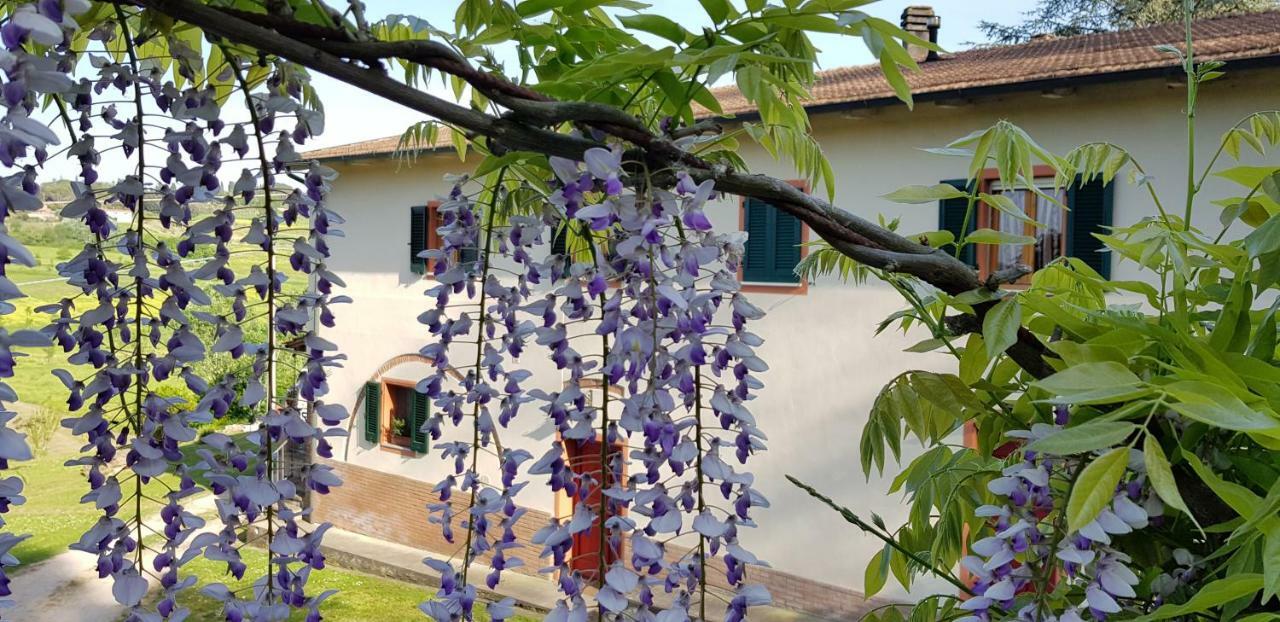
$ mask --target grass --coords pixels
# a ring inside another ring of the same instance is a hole
[[[21,477],[25,483],[24,490],[27,501],[6,514],[6,530],[20,534],[31,534],[29,538],[15,547],[14,554],[23,562],[23,568],[68,550],[69,545],[79,540],[82,533],[96,521],[101,514],[93,505],[80,503],[80,498],[90,490],[81,467],[65,466],[66,461],[77,456],[79,445],[66,429],[61,429],[54,434],[45,450],[37,454],[35,460],[11,463],[10,473]],[[145,495],[159,499],[167,489],[164,483],[153,481],[144,488]],[[134,487],[130,480],[121,484],[127,499]],[[171,485],[177,481],[172,475],[162,478]],[[149,512],[144,504],[144,514],[158,512],[158,507]]]
[[[433,588],[337,568],[328,565],[324,570],[312,573],[308,587],[308,593],[318,594],[331,589],[338,592],[323,602],[320,610],[326,620],[337,622],[359,622],[376,620],[380,622],[419,622],[426,618],[417,607],[433,593]],[[246,589],[252,582],[247,573],[245,580],[228,582],[229,576],[225,574],[225,564],[200,558],[187,565],[184,569],[197,577],[200,586],[216,583],[224,583],[233,590]],[[191,609],[191,620],[214,621],[223,619],[221,603],[193,589],[180,599],[180,605]],[[251,570],[263,568],[267,562],[264,552],[259,549],[244,548],[241,553]],[[488,621],[483,606],[477,605],[475,619],[479,622]],[[303,622],[307,612],[296,612],[289,618],[290,622]],[[530,616],[517,616],[511,619],[518,622],[532,622],[538,618]],[[154,591],[150,597],[152,604],[159,597]]]
[[[66,551],[69,544],[78,540],[82,532],[95,521],[98,513],[91,505],[79,504],[80,497],[88,491],[88,485],[78,468],[63,466],[64,461],[72,456],[75,450],[74,442],[67,433],[55,434],[47,450],[32,461],[11,463],[11,472],[24,480],[27,501],[5,515],[8,532],[32,535],[16,547],[14,553],[23,563],[21,568]]]

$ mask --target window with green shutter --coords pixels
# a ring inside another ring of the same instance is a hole
[[[1068,190],[1068,205],[1071,210],[1066,231],[1067,255],[1081,259],[1104,278],[1110,278],[1111,256],[1104,244],[1093,234],[1107,234],[1113,221],[1114,184],[1104,184],[1100,178],[1086,183],[1082,183],[1078,179]]]
[[[381,384],[374,382],[368,382],[364,388],[364,436],[366,441],[375,444],[379,443],[379,438],[381,411]]]
[[[442,248],[442,242],[437,230],[442,222],[438,210],[439,202],[433,201],[427,205],[410,207],[409,240],[410,270],[416,274],[426,274],[431,271],[432,264],[426,259],[418,256],[423,250]],[[460,263],[469,264],[476,262],[479,258],[480,239],[460,249],[457,253],[457,259]]]
[[[427,422],[429,416],[430,404],[428,396],[412,389],[410,421],[410,448],[417,453],[427,453],[429,446],[429,434],[422,429]]]
[[[1106,234],[1112,222],[1114,186],[1096,180],[1083,184],[1079,178],[1067,188],[1055,188],[1052,177],[1038,178],[1030,185],[1022,182],[1005,186],[998,181],[994,170],[984,173],[977,183],[982,192],[1005,197],[1027,217],[1041,223],[1036,227],[1017,215],[999,211],[980,203],[969,223],[968,232],[980,227],[1033,237],[1035,243],[967,246],[960,256],[963,261],[977,267],[983,276],[1021,264],[1037,271],[1060,257],[1067,256],[1080,259],[1105,278],[1110,276],[1110,256],[1096,234]],[[967,197],[939,201],[939,227],[959,237],[965,216]],[[965,189],[965,180],[947,180],[942,182]]]
[[[955,198],[939,200],[939,230],[952,232],[955,240],[959,240],[963,235],[976,230],[977,213],[972,214],[966,229],[964,221],[968,207],[968,201],[967,197]],[[976,255],[973,246],[966,246],[958,258],[972,267],[977,267]],[[967,191],[969,185],[967,180],[961,179],[945,180],[939,183],[951,185],[959,189]],[[948,252],[954,252],[954,246],[945,247]]]
[[[748,235],[742,267],[742,278],[744,282],[772,283],[796,283],[800,280],[794,271],[801,258],[801,246],[803,238],[802,224],[796,217],[757,199],[747,198],[744,202],[744,228]]]
[[[426,249],[430,237],[428,228],[430,220],[428,206],[411,206],[410,211],[409,236],[409,254],[411,271],[416,274],[425,274],[427,265],[426,259],[419,257],[420,253]]]

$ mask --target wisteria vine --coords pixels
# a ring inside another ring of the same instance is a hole
[[[440,206],[442,248],[423,251],[436,283],[426,292],[437,304],[419,318],[433,337],[420,354],[433,361],[434,371],[416,386],[436,405],[425,428],[436,441],[444,437],[446,426],[470,428],[472,441],[436,442],[440,457],[453,461],[453,472],[435,486],[441,501],[429,509],[451,543],[465,529],[461,565],[428,561],[441,575],[442,589],[422,608],[436,620],[472,619],[477,589],[468,583],[468,571],[484,554],[489,556],[488,588],[498,585],[502,572],[520,564],[507,553],[519,545],[512,528],[524,513],[513,499],[529,482],[516,480],[525,462],[527,475],[542,477],[553,492],[578,499],[573,515],[544,526],[532,538],[547,571],[556,573],[561,597],[549,620],[583,620],[593,608],[606,617],[674,620],[705,616],[708,583],[728,589],[728,620],[742,620],[748,607],[769,602],[767,590],[746,582],[745,567],[759,561],[738,542],[738,529],[753,526],[750,508],[768,505],[748,474],[733,467],[720,453],[731,447],[739,464],[765,446],[747,404],[761,384],[753,375],[767,368],[753,351],[762,342],[746,325],[764,314],[741,294],[736,273],[743,251],[740,233],[714,233],[702,207],[715,195],[711,182],[696,183],[682,172],[673,193],[648,184],[637,166],[626,172],[620,149],[592,148],[577,162],[553,157],[550,193],[533,197],[499,171],[491,185],[468,193],[475,182],[461,178]],[[541,457],[498,443],[500,431],[523,410],[540,409],[554,426],[555,438]],[[562,389],[528,388],[531,372],[519,366],[529,341],[543,348],[566,379]],[[594,530],[600,541],[592,573],[569,564],[573,536]],[[598,467],[574,468],[569,445],[599,448]],[[482,482],[477,464],[481,454],[492,457],[503,475],[500,487]],[[510,601],[489,604],[489,616],[500,620],[512,614]],[[697,544],[681,548],[675,541],[686,533]],[[579,243],[552,245],[557,235]],[[635,189],[627,189],[621,180],[629,175]],[[585,502],[598,493],[596,506]]]
[[[130,609],[129,620],[182,620],[190,614],[178,597],[196,581],[180,569],[198,556],[225,563],[230,577],[255,579],[245,589],[212,584],[203,591],[223,601],[226,620],[283,620],[298,609],[315,622],[326,594],[311,595],[305,589],[310,571],[325,566],[319,545],[325,526],[310,527],[298,486],[323,494],[340,482],[327,465],[307,465],[301,472],[285,473],[279,456],[288,444],[301,444],[326,457],[347,411],[325,401],[327,371],[342,359],[317,333],[318,326],[334,326],[331,305],[346,301],[331,290],[342,282],[326,268],[328,237],[343,220],[325,203],[334,172],[316,164],[298,169],[296,147],[323,130],[323,119],[302,69],[222,45],[220,63],[205,67],[190,43],[169,38],[165,56],[140,33],[147,21],[141,11],[114,5],[115,18],[83,33],[73,17],[92,8],[85,0],[47,0],[17,8],[4,26],[5,166],[23,169],[6,179],[0,216],[40,207],[37,173],[60,138],[44,123],[31,118],[40,96],[54,103],[71,144],[58,154],[79,163],[81,175],[61,216],[82,221],[94,240],[57,270],[80,294],[37,309],[52,318],[42,333],[1,333],[0,377],[12,375],[11,346],[58,345],[73,368],[54,371],[68,390],[66,427],[85,438],[82,455],[68,464],[85,470],[89,491],[82,500],[102,513],[73,547],[96,555],[98,575],[111,579],[116,600]],[[241,439],[218,431],[198,436],[197,427],[223,418],[234,405],[260,414]],[[103,153],[116,150],[132,163],[132,171],[113,185],[98,184]],[[203,379],[195,365],[215,354],[237,360],[246,373]],[[263,538],[269,562],[253,573],[241,554],[241,541]],[[20,435],[0,428],[0,459],[30,458]],[[242,92],[249,121],[224,121],[224,105],[232,91]],[[12,261],[31,264],[31,255],[5,234],[0,269]],[[0,312],[9,313],[20,292],[6,279],[0,281]],[[21,502],[21,482],[11,478],[0,482],[7,497],[0,510]],[[212,492],[216,528],[195,510],[204,491]],[[262,324],[266,343],[248,341],[245,328]],[[130,219],[118,226],[108,213],[110,208],[127,210]],[[3,566],[15,561],[6,553],[19,538],[5,534]],[[175,397],[166,387],[184,387],[196,400]],[[282,368],[296,373],[296,383],[282,382]],[[160,586],[153,603],[144,602],[153,583]],[[0,401],[17,399],[5,385]],[[306,285],[285,287],[292,276]],[[289,255],[288,270],[276,260]]]
[[[5,27],[5,165],[24,167],[6,180],[2,215],[40,207],[37,172],[60,137],[32,115],[40,94],[53,103],[70,144],[58,154],[77,162],[81,175],[61,216],[81,220],[94,240],[57,270],[80,293],[37,309],[51,318],[43,332],[0,333],[5,377],[14,366],[9,346],[57,345],[72,367],[55,372],[68,390],[66,427],[84,438],[83,453],[70,465],[83,469],[98,519],[73,547],[91,553],[132,620],[180,620],[189,615],[181,594],[196,582],[182,567],[199,556],[218,562],[248,586],[206,585],[203,593],[222,601],[226,620],[283,620],[299,609],[315,622],[328,595],[306,592],[309,574],[325,565],[319,544],[326,526],[310,527],[298,486],[323,494],[341,482],[325,464],[308,464],[303,473],[284,473],[280,457],[285,446],[302,443],[327,459],[346,409],[326,401],[326,370],[343,359],[315,330],[332,326],[340,279],[327,269],[328,237],[342,221],[325,202],[334,172],[316,163],[299,168],[296,148],[323,129],[304,71],[216,40],[217,64],[171,36],[162,51],[144,40],[145,16],[123,5],[91,32],[80,32],[72,16],[91,7],[81,0],[45,1],[19,8]],[[579,161],[550,158],[553,177],[545,187],[499,172],[482,183],[462,177],[440,206],[442,247],[427,251],[435,306],[420,317],[433,341],[421,351],[435,368],[417,387],[435,405],[425,429],[439,442],[449,426],[463,433],[434,445],[454,471],[436,486],[441,502],[429,509],[450,542],[461,536],[461,564],[433,562],[443,585],[422,610],[436,620],[472,619],[477,590],[469,571],[485,562],[490,590],[521,563],[515,527],[527,513],[515,500],[534,478],[581,504],[534,534],[544,572],[556,572],[561,598],[550,619],[583,621],[592,609],[606,617],[673,620],[706,617],[709,599],[724,598],[730,622],[771,599],[763,587],[748,582],[747,567],[762,563],[739,543],[739,529],[754,526],[752,508],[768,505],[741,464],[766,446],[749,407],[766,364],[754,354],[761,341],[747,326],[764,315],[739,290],[742,233],[715,233],[703,209],[716,190],[679,170],[671,192],[651,182],[651,174],[616,147],[589,149]],[[531,408],[543,412],[556,437],[542,456],[501,443],[501,430]],[[531,345],[547,354],[568,380],[554,391],[536,387],[520,359]],[[235,407],[257,410],[256,425],[241,437],[196,429],[226,416]],[[592,571],[570,561],[573,538],[591,532],[600,540]],[[230,356],[249,372],[202,378],[197,365],[210,356]],[[100,184],[98,169],[106,152],[118,152],[132,170],[116,183]],[[30,458],[19,434],[0,426],[0,459]],[[240,549],[245,539],[264,543],[267,567],[252,572]],[[22,502],[20,480],[0,481],[1,510]],[[239,92],[249,120],[224,120],[226,104]],[[3,265],[33,259],[6,235]],[[488,616],[501,621],[514,613],[513,600],[488,603]],[[569,449],[598,448],[597,465],[573,460]],[[479,474],[489,459],[502,474],[500,484],[487,483]],[[245,329],[258,322],[267,325],[265,343],[252,342]],[[198,506],[204,491],[213,493],[212,522]],[[20,293],[5,279],[1,311]],[[194,404],[163,389],[175,385],[195,394]],[[287,288],[290,277],[307,279],[307,287]],[[117,224],[110,211],[124,209],[130,218]],[[296,373],[296,383],[281,382],[282,370]],[[5,534],[0,554],[19,539]],[[575,241],[553,250],[556,236]]]
[[[1140,449],[1119,448],[1128,476],[1121,479],[1109,504],[1091,521],[1073,533],[1064,526],[1061,512],[1055,513],[1054,479],[1069,480],[1085,463],[1080,457],[1057,456],[1028,449],[1021,450],[1023,460],[1007,467],[987,487],[1003,504],[979,506],[976,513],[990,521],[993,534],[972,543],[972,554],[962,559],[962,566],[973,576],[973,597],[959,606],[968,613],[963,622],[983,622],[990,620],[993,607],[1009,613],[1014,619],[1032,622],[1083,622],[1087,619],[1102,621],[1122,611],[1121,601],[1135,597],[1139,578],[1128,566],[1129,557],[1111,544],[1113,536],[1129,534],[1163,518],[1164,504],[1146,482],[1144,455]],[[1059,612],[1038,598],[1014,611],[1016,594],[1053,592],[1061,581],[1081,586],[1086,599]],[[1032,442],[1064,429],[1071,419],[1068,406],[1056,406],[1053,424],[1037,423],[1030,429],[1009,432],[1015,443]]]

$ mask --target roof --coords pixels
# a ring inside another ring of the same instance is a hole
[[[1180,66],[1179,59],[1155,49],[1158,45],[1173,44],[1180,48],[1185,36],[1182,24],[1166,24],[1125,31],[1036,40],[1016,45],[985,47],[943,56],[920,64],[921,70],[905,74],[914,96],[1047,81],[1119,74],[1155,69],[1172,69]],[[1197,59],[1231,61],[1272,57],[1280,55],[1280,10],[1239,16],[1200,20],[1192,25]],[[847,104],[895,98],[895,94],[883,76],[877,64],[835,68],[821,73],[811,90],[807,108],[832,104]],[[754,112],[753,106],[744,99],[734,86],[716,91],[725,115]]]
[[[1037,40],[1015,45],[984,47],[946,55],[920,63],[920,72],[908,72],[906,76],[914,96],[939,96],[993,88],[1026,88],[1047,82],[1091,78],[1119,80],[1142,77],[1146,72],[1177,69],[1179,60],[1154,48],[1159,45],[1172,44],[1181,48],[1184,37],[1182,24],[1167,24],[1124,31]],[[1235,61],[1267,59],[1280,67],[1280,10],[1196,21],[1193,27],[1197,59]],[[896,98],[877,64],[836,68],[818,73],[805,108],[811,109],[831,106],[888,103]],[[311,151],[303,154],[303,158],[326,159],[385,156],[395,152],[399,137],[395,136]],[[734,85],[713,90],[726,116],[750,115],[755,110]],[[450,145],[450,135],[443,129],[435,142],[438,148]]]
[[[300,159],[307,160],[325,160],[370,157],[390,156],[396,152],[402,135],[394,135],[386,137],[351,143],[308,151],[301,154]],[[452,132],[451,128],[441,125],[438,129],[437,135],[431,147],[435,148],[452,147]]]

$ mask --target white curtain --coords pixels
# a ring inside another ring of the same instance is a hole
[[[1023,245],[1004,244],[999,246],[998,259],[996,269],[997,271],[1012,267],[1022,262]],[[998,230],[1005,232],[1020,235],[1025,234],[1025,227],[1022,221],[1004,212],[998,212],[999,216]],[[1024,190],[1003,191],[999,193],[1007,196],[1019,209],[1025,213],[1025,198],[1027,194]]]
[[[1065,211],[1060,205],[1041,196],[1035,195],[1036,201],[1036,210],[1037,220],[1046,226],[1037,231],[1035,253],[1035,269],[1039,269],[1061,256],[1064,243],[1065,229]],[[1055,196],[1052,189],[1041,189],[1045,193],[1055,197],[1060,203],[1066,203],[1065,191],[1059,191]]]

